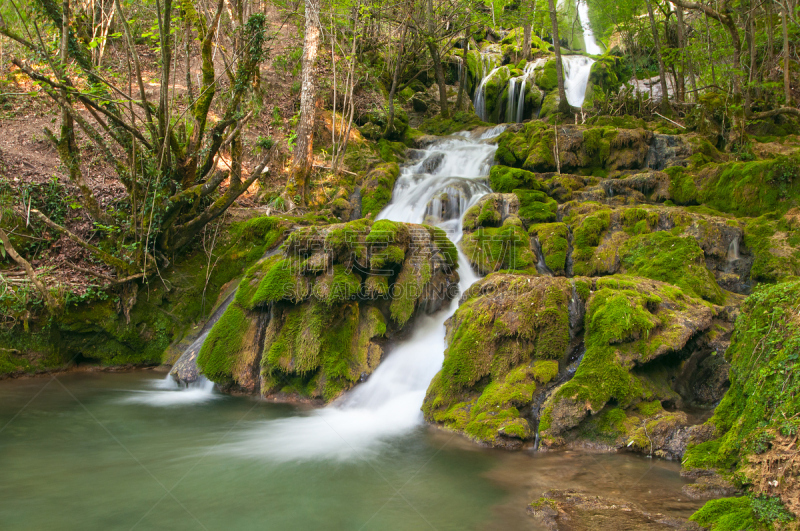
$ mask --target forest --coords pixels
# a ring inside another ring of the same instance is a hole
[[[5,0],[0,11],[0,405],[0,447],[25,447],[13,425],[45,387],[106,395],[74,375],[124,376],[132,387],[161,373],[159,392],[198,408],[219,408],[221,398],[260,397],[271,422],[241,454],[283,462],[322,459],[340,463],[364,452],[373,470],[423,426],[464,439],[466,447],[504,451],[467,461],[498,459],[505,479],[517,455],[545,454],[557,470],[578,470],[565,459],[650,459],[666,470],[658,502],[630,486],[623,493],[590,478],[532,486],[524,480],[461,479],[474,489],[448,487],[455,475],[435,477],[444,498],[429,512],[404,499],[430,527],[468,528],[466,521],[444,524],[448,513],[519,529],[798,529],[800,509],[800,8],[796,0],[228,0]],[[205,521],[160,485],[193,519],[172,528],[253,527],[255,523],[218,512]],[[24,505],[7,509],[13,529],[57,525],[46,513],[35,517]],[[351,521],[330,511],[333,528],[404,529],[402,519]],[[276,527],[319,528],[297,504]],[[196,409],[195,415],[216,430],[218,409]],[[10,489],[35,481],[12,468]],[[43,382],[27,403],[20,382]],[[89,519],[85,528],[138,524]],[[310,472],[298,465],[280,472],[295,480]],[[42,441],[62,435],[36,423]],[[324,434],[329,427],[347,444],[333,443]],[[432,449],[436,434],[413,442]],[[357,473],[347,467],[323,482]],[[60,501],[42,494],[54,512]]]

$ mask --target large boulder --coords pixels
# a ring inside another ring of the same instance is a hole
[[[197,364],[204,375],[227,389],[273,396],[285,396],[331,400],[370,374],[380,362],[386,341],[404,329],[416,313],[436,311],[457,293],[457,251],[443,230],[427,226],[381,221],[358,220],[350,223],[300,228],[291,233],[279,253],[265,258],[247,271],[232,301],[210,332],[197,357]]]

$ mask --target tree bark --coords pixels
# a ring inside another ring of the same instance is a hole
[[[661,106],[663,111],[669,111],[669,95],[665,68],[663,58],[661,52],[660,40],[651,2],[650,0],[646,0],[646,5],[653,35],[656,54],[658,58],[659,71],[660,81],[662,92]]]
[[[440,103],[440,115],[445,119],[449,118],[446,84],[445,80],[444,71],[438,47],[438,43],[435,40],[435,25],[433,9],[433,0],[427,0],[427,17],[428,33],[426,42],[433,64],[436,79],[439,87]]]
[[[531,41],[532,21],[533,15],[528,15],[525,21],[524,28],[524,36],[522,52],[523,57],[526,61],[530,59],[531,51]],[[534,15],[535,13],[535,0],[534,0],[533,7]]]
[[[57,313],[58,309],[58,305],[43,283],[38,280],[30,263],[17,253],[12,245],[6,232],[0,228],[0,240],[7,254],[19,265],[25,270],[26,274],[29,279],[40,293],[45,303],[46,308],[51,315]]]
[[[681,7],[676,5],[677,30],[678,38],[678,44],[680,51],[681,61],[680,73],[677,80],[677,100],[681,102],[685,100],[685,81],[686,59],[683,10]]]
[[[782,0],[785,2],[781,4],[783,47],[783,61],[784,81],[785,105],[790,106],[792,101],[790,82],[789,55],[788,20],[787,22],[788,14],[788,0]]]
[[[468,71],[468,53],[469,33],[470,25],[465,28],[464,36],[462,40],[462,51],[461,66],[459,80],[459,87],[456,105],[456,111],[460,111],[462,108],[466,82]]]
[[[565,91],[563,70],[560,47],[560,42],[558,30],[558,21],[556,8],[554,0],[548,0],[552,30],[552,37],[556,60],[556,66],[557,80],[559,99],[559,111],[563,113],[570,113],[570,106],[567,100]]]
[[[300,117],[297,130],[297,140],[294,150],[287,191],[292,196],[299,194],[303,205],[306,200],[308,178],[313,162],[313,129],[315,120],[316,100],[316,89],[315,68],[320,36],[319,13],[319,5],[318,0],[305,0],[305,34],[302,65],[302,69]]]

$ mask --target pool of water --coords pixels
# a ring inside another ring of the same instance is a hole
[[[81,372],[0,382],[0,527],[5,530],[214,529],[372,529],[389,530],[536,529],[525,513],[525,505],[549,488],[573,488],[635,502],[651,510],[686,517],[699,505],[682,498],[678,464],[632,456],[567,452],[544,454],[483,449],[456,435],[425,426],[388,441],[372,451],[341,459],[273,459],[270,452],[235,453],[242,440],[258,445],[251,437],[280,419],[309,413],[302,407],[202,392],[196,388],[183,391],[163,388],[163,375],[148,370],[122,373]]]

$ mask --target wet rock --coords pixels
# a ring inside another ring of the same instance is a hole
[[[669,167],[676,166],[689,166],[689,158],[692,154],[692,147],[683,137],[675,135],[654,134],[653,141],[649,149],[647,159],[647,167],[654,170],[662,170]]]
[[[444,153],[437,153],[432,155],[425,159],[422,163],[420,168],[422,172],[430,174],[434,174],[441,165],[445,157]]]

